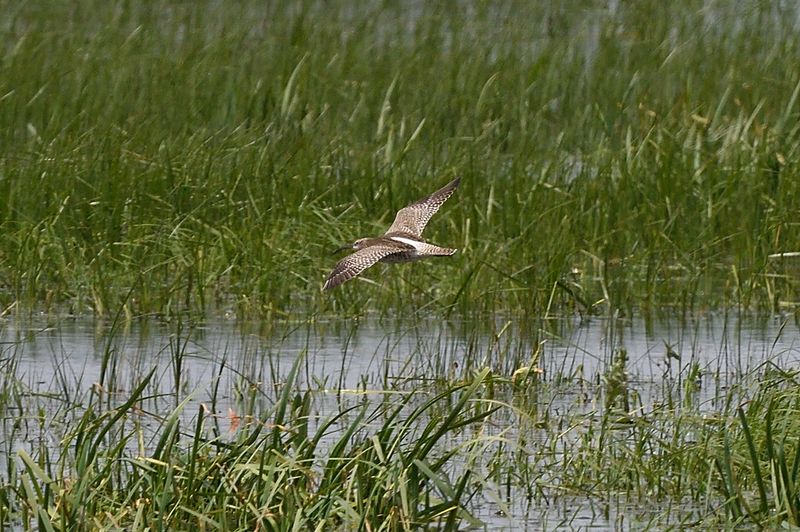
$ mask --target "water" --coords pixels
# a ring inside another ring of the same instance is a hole
[[[24,405],[8,404],[2,414],[5,435],[17,424],[10,452],[21,447],[32,453],[41,444],[56,448],[69,422],[63,420],[80,411],[89,393],[97,393],[118,404],[149,371],[156,368],[143,408],[154,419],[170,413],[183,398],[190,398],[183,414],[190,421],[201,407],[217,417],[222,431],[235,432],[241,413],[268,409],[295,359],[305,354],[300,387],[314,392],[314,412],[321,420],[361,401],[378,401],[435,386],[436,381],[456,381],[485,366],[498,377],[509,377],[518,369],[532,364],[541,369],[540,379],[549,386],[527,408],[539,408],[553,416],[592,413],[601,409],[613,365],[625,350],[624,385],[634,398],[631,408],[653,409],[684,389],[688,379],[695,388],[694,405],[701,411],[715,412],[734,388],[744,401],[748,388],[738,388],[743,382],[752,381],[767,367],[796,368],[800,359],[800,329],[796,320],[779,317],[761,319],[710,314],[685,320],[647,321],[643,319],[567,319],[532,322],[498,318],[490,321],[376,320],[287,323],[266,329],[258,324],[221,320],[194,325],[144,322],[114,328],[110,324],[82,318],[14,320],[0,321],[0,369],[5,375],[3,390],[14,385],[27,400]],[[661,504],[646,508],[584,497],[561,497],[547,505],[535,497],[532,501],[499,486],[472,500],[472,509],[489,528],[626,527],[664,511]],[[493,424],[497,433],[536,446],[553,436],[539,429],[517,426],[513,415],[498,415]],[[157,439],[159,423],[153,422],[152,439]],[[52,416],[48,421],[37,417],[37,410]]]

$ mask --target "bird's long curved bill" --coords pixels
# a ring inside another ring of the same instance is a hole
[[[352,248],[352,245],[346,245],[339,248],[338,248],[332,252],[332,255],[334,255],[341,252]]]

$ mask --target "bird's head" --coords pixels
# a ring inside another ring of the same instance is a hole
[[[362,249],[368,245],[367,241],[370,240],[367,238],[361,238],[357,240],[352,244],[352,248],[358,250]]]
[[[368,238],[362,238],[357,240],[351,244],[348,244],[339,248],[334,251],[334,254],[350,249],[359,250],[366,247]]]

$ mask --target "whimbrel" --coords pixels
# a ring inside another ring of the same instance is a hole
[[[351,248],[357,251],[339,261],[325,282],[322,290],[329,290],[357,276],[378,262],[391,263],[409,262],[429,257],[453,255],[457,250],[438,246],[424,241],[420,236],[430,219],[453,193],[460,183],[460,177],[455,179],[439,190],[399,210],[394,221],[384,235],[372,238],[360,238],[353,243],[338,249],[336,252]]]

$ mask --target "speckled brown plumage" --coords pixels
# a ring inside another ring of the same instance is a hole
[[[461,178],[459,177],[449,183],[444,187],[424,198],[417,201],[401,209],[397,213],[394,221],[385,234],[397,232],[407,233],[415,236],[420,237],[425,227],[432,217],[452,194],[458,186]]]
[[[363,271],[383,259],[395,254],[408,252],[411,246],[405,245],[398,243],[388,243],[386,244],[374,245],[361,249],[339,261],[336,265],[326,281],[323,289],[328,290],[337,286],[357,276]]]
[[[323,290],[329,290],[355,277],[378,262],[395,263],[407,262],[433,256],[452,256],[457,250],[438,246],[426,242],[421,238],[421,234],[432,217],[453,193],[460,183],[460,178],[456,178],[438,191],[401,209],[397,214],[393,223],[383,236],[374,238],[361,238],[351,245],[357,251],[338,262],[324,284]]]

